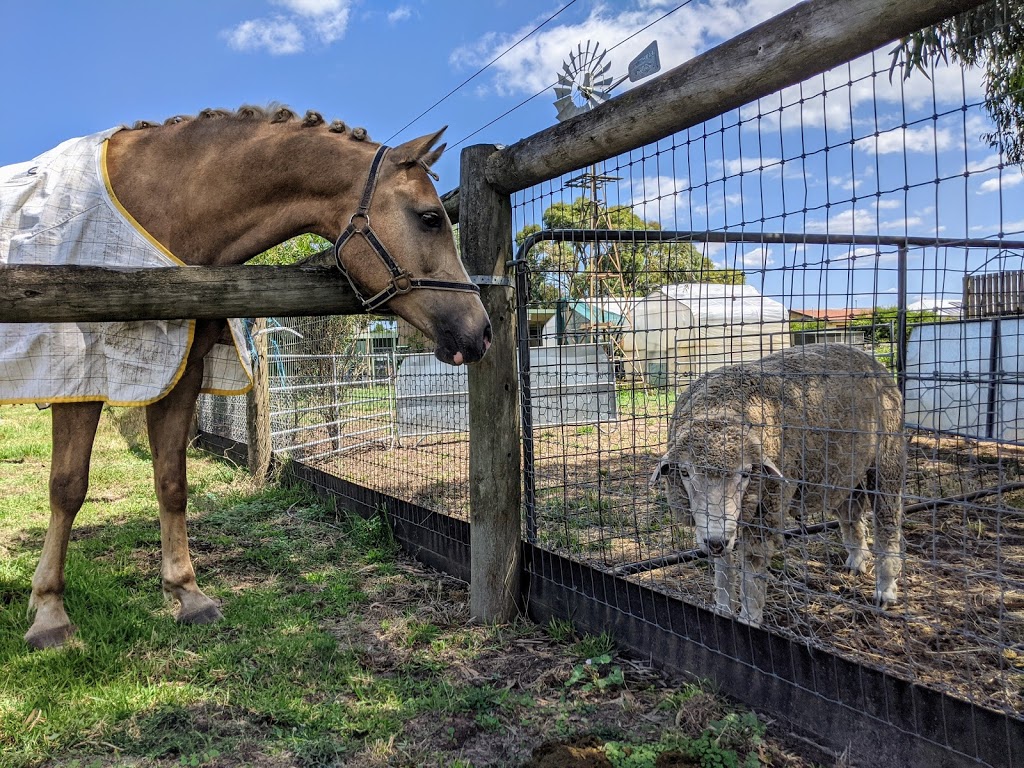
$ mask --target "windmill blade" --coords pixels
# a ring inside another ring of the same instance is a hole
[[[557,120],[564,121],[579,114],[584,110],[574,103],[571,97],[564,97],[554,102],[557,112]]]
[[[564,86],[560,84],[560,85],[553,87],[556,94],[556,98],[563,98],[570,95],[572,91],[571,85],[567,84]]]
[[[604,103],[612,97],[609,91],[593,91],[588,99],[588,104],[590,104],[592,108]]]
[[[608,86],[612,85],[613,79],[612,77],[607,77],[599,80],[595,79],[592,86],[596,89],[612,90]]]

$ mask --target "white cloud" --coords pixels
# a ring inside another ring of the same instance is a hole
[[[686,178],[678,178],[663,176],[644,176],[638,185],[629,181],[620,185],[620,189],[623,194],[632,197],[631,207],[636,215],[647,221],[656,221],[665,222],[672,221],[682,201],[679,194],[688,189],[689,183]]]
[[[864,208],[857,208],[839,212],[829,217],[827,221],[808,221],[805,228],[809,232],[820,233],[825,232],[863,234],[867,232],[878,232],[877,217],[874,213]]]
[[[745,251],[739,255],[737,260],[743,269],[762,269],[774,264],[773,252],[771,248],[766,246],[761,246],[751,250]]]
[[[294,23],[279,17],[272,19],[256,19],[243,22],[231,30],[225,31],[223,35],[233,49],[243,51],[253,51],[263,49],[273,55],[288,55],[302,52],[304,48],[303,35]]]
[[[264,50],[274,55],[286,55],[300,53],[305,50],[307,35],[317,37],[323,44],[330,44],[342,38],[347,30],[350,13],[350,0],[273,0],[274,4],[286,10],[287,14],[278,14],[271,18],[259,18],[243,21],[233,28],[222,33],[232,48],[244,51]]]
[[[937,108],[981,101],[984,93],[983,76],[978,68],[964,70],[957,64],[940,64],[926,77],[918,71],[905,81],[895,72],[891,82],[887,74],[890,61],[888,46],[764,98],[742,110],[745,119],[761,113],[762,119],[786,129],[827,126],[830,132],[849,131],[858,105],[874,103],[879,110],[889,103],[894,106],[904,104],[914,110],[932,104]],[[968,120],[967,130],[968,142],[976,139],[975,125]],[[859,133],[870,133],[870,127],[858,120]]]
[[[857,142],[856,147],[863,151],[879,154],[886,154],[910,152],[928,152],[943,151],[950,148],[953,144],[952,135],[948,129],[937,129],[931,126],[922,126],[917,128],[900,128],[882,133],[876,137],[871,137]]]
[[[679,4],[666,0],[635,0],[618,4],[596,3],[587,18],[576,23],[548,25],[503,55],[491,68],[494,74],[488,89],[503,96],[535,93],[551,88],[569,55],[581,44],[600,42],[603,49],[624,40],[623,44],[607,55],[604,61],[612,63],[611,75],[620,76],[626,73],[628,62],[654,39],[658,41],[662,71],[675,67],[719,41],[730,38],[795,4],[797,0],[745,0],[727,3],[722,0],[706,0],[681,7],[642,34],[628,38]],[[537,26],[541,18],[537,18],[510,32],[493,32],[483,35],[477,42],[457,48],[449,56],[450,63],[458,68],[474,69],[488,63]],[[615,92],[622,93],[633,85],[627,80]]]
[[[781,158],[775,157],[748,157],[743,156],[733,159],[729,159],[725,161],[725,165],[726,175],[733,176],[743,173],[748,173],[760,170],[766,173],[771,171],[778,172],[781,167]]]
[[[275,4],[282,6],[299,15],[311,17],[320,17],[348,11],[348,0],[274,0]]]
[[[980,186],[978,190],[978,194],[983,194],[993,192],[999,192],[1005,189],[1017,186],[1024,181],[1024,176],[1018,171],[1003,174],[999,176],[985,180]]]
[[[412,13],[411,9],[407,6],[402,5],[387,14],[388,21],[393,24],[409,19],[411,17]]]

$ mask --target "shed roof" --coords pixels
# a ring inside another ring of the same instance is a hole
[[[685,306],[693,318],[693,325],[710,325],[740,323],[786,322],[790,315],[783,305],[774,299],[761,295],[754,286],[744,284],[740,285],[701,283],[685,283],[662,286],[648,296],[644,301],[675,301]]]
[[[586,320],[592,323],[608,323],[617,324],[622,323],[625,317],[632,311],[633,307],[639,300],[634,298],[604,297],[584,299],[575,299],[567,302],[570,309],[580,315]]]

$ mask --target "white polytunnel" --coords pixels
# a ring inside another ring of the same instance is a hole
[[[756,360],[763,356],[790,346],[788,311],[779,301],[761,295],[754,286],[698,283],[661,286],[632,307],[631,328],[623,334],[622,345],[627,371],[645,379],[652,385],[683,386],[699,375],[724,365]]]

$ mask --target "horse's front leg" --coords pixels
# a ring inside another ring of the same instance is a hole
[[[86,497],[91,453],[102,405],[97,403],[54,404],[51,411],[52,429],[52,449],[49,485],[51,516],[39,562],[32,581],[32,589],[29,605],[29,615],[35,614],[34,620],[25,637],[26,642],[38,649],[61,646],[76,631],[65,610],[63,601],[66,555],[72,524]]]
[[[209,348],[204,331],[207,324],[200,323],[184,375],[166,397],[146,407],[147,423],[154,468],[154,479],[159,506],[162,553],[161,576],[164,595],[178,602],[177,621],[202,624],[219,620],[222,616],[217,603],[198,588],[188,548],[186,521],[187,494],[186,451],[190,428],[203,376],[203,357]]]

